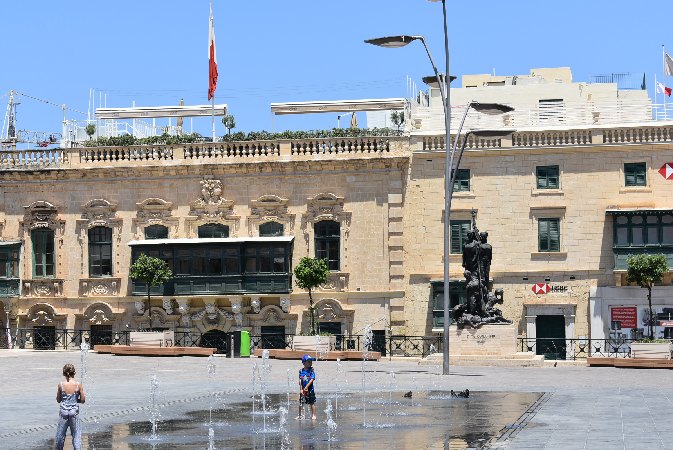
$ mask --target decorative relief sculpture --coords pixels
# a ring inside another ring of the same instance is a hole
[[[143,301],[136,301],[134,304],[136,311],[137,314],[140,315],[144,315],[145,311],[145,302]]]
[[[149,198],[139,203],[135,203],[138,211],[133,221],[135,228],[134,235],[139,239],[144,238],[144,228],[151,225],[162,225],[168,227],[172,236],[177,236],[179,219],[176,217],[172,217],[171,209],[173,204],[160,198]]]
[[[250,208],[251,212],[247,219],[249,236],[256,236],[260,225],[267,222],[277,222],[282,224],[288,234],[291,234],[295,224],[295,214],[289,214],[287,204],[289,200],[275,195],[264,195],[255,200],[251,201]]]
[[[290,299],[289,297],[281,297],[280,300],[280,306],[281,310],[285,313],[289,313],[291,304]]]
[[[239,226],[240,216],[234,215],[233,208],[233,200],[227,200],[222,197],[222,181],[209,179],[201,181],[201,197],[190,204],[190,213],[186,220],[191,225],[191,229],[187,228],[192,236],[199,225],[209,223],[220,223],[230,226],[230,237],[236,237]]]
[[[163,307],[166,313],[166,314],[171,315],[173,314],[173,309],[172,302],[170,298],[164,298],[163,301]]]
[[[254,296],[252,297],[251,298],[251,307],[254,313],[258,314],[260,312],[261,306],[261,300],[259,296]]]
[[[463,247],[462,261],[466,283],[467,303],[458,305],[453,308],[453,317],[456,321],[458,328],[468,327],[477,328],[484,324],[502,323],[510,324],[513,322],[504,318],[501,311],[496,305],[503,303],[503,289],[497,289],[494,294],[488,288],[492,255],[492,246],[487,242],[488,232],[479,232],[476,223],[476,212],[472,211],[472,229],[467,232],[467,242]]]

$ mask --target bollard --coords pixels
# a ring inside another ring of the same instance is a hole
[[[231,333],[230,336],[230,358],[234,358],[234,333]]]

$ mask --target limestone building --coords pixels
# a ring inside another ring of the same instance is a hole
[[[148,328],[150,316],[144,301],[145,285],[134,284],[128,277],[129,265],[141,252],[163,258],[173,268],[174,280],[152,290],[152,325],[199,338],[244,328],[254,335],[292,335],[308,330],[308,295],[292,284],[292,267],[305,255],[326,258],[332,271],[328,282],[314,294],[321,331],[356,336],[370,323],[379,342],[389,335],[421,336],[440,332],[442,320],[442,237],[444,153],[443,122],[435,88],[407,105],[405,133],[401,136],[208,143],[125,147],[76,147],[50,151],[14,150],[0,153],[0,316],[6,333],[47,336],[55,342],[68,336],[60,330],[85,330],[102,343],[129,329]],[[658,120],[645,90],[622,90],[614,83],[574,83],[569,69],[535,69],[528,75],[515,77],[463,76],[463,87],[451,89],[455,127],[469,101],[509,103],[516,111],[503,116],[485,117],[470,111],[464,129],[504,128],[517,130],[508,138],[496,140],[470,138],[457,177],[451,215],[451,303],[462,301],[461,246],[474,213],[479,229],[488,231],[494,254],[491,276],[494,286],[504,288],[504,313],[532,343],[538,337],[586,340],[642,327],[643,291],[624,285],[625,256],[635,252],[664,252],[673,266],[673,121]],[[673,305],[670,273],[655,295],[662,316]],[[618,328],[611,318],[631,314],[636,307],[636,317]],[[657,333],[669,335],[672,328],[660,324]]]

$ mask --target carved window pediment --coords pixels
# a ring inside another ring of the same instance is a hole
[[[288,210],[288,204],[289,200],[275,195],[264,195],[250,202],[250,208],[251,212],[247,219],[249,236],[255,236],[259,235],[259,226],[265,223],[272,222],[277,222],[284,226],[284,234],[292,234],[294,229],[295,219],[295,214],[290,214]]]
[[[136,203],[137,211],[136,218],[133,219],[134,230],[134,234],[137,239],[141,239],[145,237],[145,228],[155,225],[163,225],[169,229],[169,236],[177,236],[179,218],[172,217],[172,209],[173,203],[159,198],[148,198],[139,203]]]
[[[200,198],[190,204],[190,210],[189,217],[186,219],[188,223],[187,228],[190,236],[196,235],[198,226],[208,223],[219,223],[230,227],[230,237],[236,237],[239,226],[240,216],[234,215],[233,206],[235,201],[225,199],[222,195],[222,184],[221,180],[208,179],[201,181],[201,194]]]
[[[44,201],[36,201],[27,206],[24,206],[25,211],[23,223],[29,230],[40,228],[47,228],[55,230],[61,225],[61,221],[58,220],[58,208],[50,202]]]
[[[82,220],[87,221],[87,228],[92,228],[98,226],[110,226],[115,220],[115,215],[117,207],[116,205],[104,199],[94,199],[83,205]]]

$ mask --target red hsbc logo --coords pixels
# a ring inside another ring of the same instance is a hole
[[[537,283],[533,285],[531,290],[536,294],[545,294],[549,292],[550,286],[549,284],[545,283]]]
[[[658,171],[664,178],[668,180],[672,180],[673,178],[673,163],[668,162],[670,163],[665,163]]]

